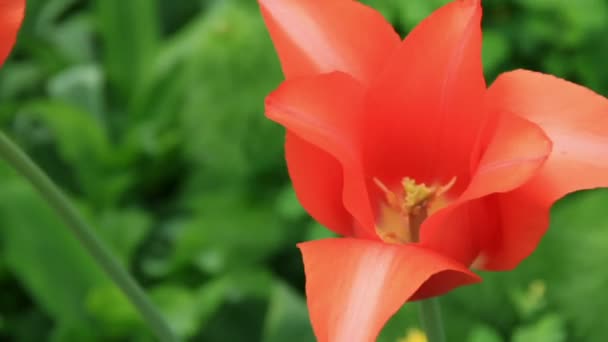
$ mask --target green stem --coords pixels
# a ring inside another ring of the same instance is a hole
[[[419,313],[422,327],[426,334],[428,342],[445,342],[446,340],[441,316],[441,312],[439,298],[433,298],[419,302]]]
[[[4,158],[14,168],[31,183],[40,194],[65,222],[67,226],[78,240],[101,267],[130,300],[140,313],[143,318],[161,341],[172,342],[178,340],[159,312],[154,306],[143,290],[95,235],[87,223],[62,192],[38,166],[15,144],[4,134],[0,131],[0,157]]]

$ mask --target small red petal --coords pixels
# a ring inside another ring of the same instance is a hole
[[[490,103],[499,110],[511,112],[537,124],[553,142],[552,152],[533,178],[521,187],[506,193],[496,195],[496,203],[501,218],[500,227],[492,248],[487,249],[482,256],[482,268],[490,270],[503,270],[512,269],[533,252],[548,228],[551,207],[556,200],[573,191],[608,186],[608,100],[581,86],[544,74],[520,70],[501,75],[489,89]]]
[[[524,189],[520,188],[511,192],[495,195],[495,201],[500,219],[498,228],[492,240],[487,241],[487,247],[480,256],[477,265],[480,269],[500,271],[513,269],[534,251],[549,227],[550,207],[544,206],[532,199]]]
[[[334,0],[330,1],[308,0],[258,0],[268,28],[280,58],[286,78],[305,76],[334,71],[340,71],[348,74],[366,84],[379,70],[386,58],[399,44],[400,38],[389,23],[378,12],[371,8],[352,0]]]
[[[307,280],[306,285],[307,300],[313,327],[318,341],[329,342],[373,341],[389,318],[409,299],[418,298],[441,294],[456,287],[477,282],[480,278],[463,266],[434,252],[415,245],[390,245],[375,241],[345,238],[321,240],[304,243],[299,245],[303,255]]]
[[[331,229],[341,234],[349,234],[356,225],[353,219],[348,226],[344,216],[344,210],[335,203],[341,196],[344,207],[358,222],[358,226],[368,228],[355,235],[374,237],[374,221],[367,193],[360,157],[360,126],[363,109],[364,88],[361,84],[346,74],[336,72],[313,77],[290,80],[283,83],[280,88],[267,97],[266,112],[268,117],[286,127],[291,135],[297,135],[300,140],[314,146],[316,157],[312,158],[313,152],[305,150],[301,142],[295,148],[288,143],[288,159],[290,174],[296,183],[296,191],[303,204],[310,214]],[[334,158],[337,162],[329,162],[326,170],[324,164],[306,164],[315,161],[322,162],[329,159],[318,155],[320,150]],[[336,175],[336,163],[342,167],[342,175]],[[322,208],[322,204],[331,203],[329,208]],[[319,198],[328,193],[328,198]],[[318,203],[314,203],[316,197]]]
[[[501,207],[491,198],[483,198],[492,194],[510,191],[521,186],[535,176],[551,152],[551,142],[538,126],[520,117],[504,113],[498,122],[497,127],[472,177],[472,181],[462,195],[450,206],[430,217],[423,225],[421,231],[421,241],[423,245],[468,265],[481,254],[488,257],[503,245],[517,244],[517,240],[509,241],[505,240],[518,237],[500,233],[504,224],[501,220]],[[500,245],[496,244],[500,239]]]
[[[455,1],[439,9],[417,26],[407,37],[395,54],[391,56],[387,66],[375,81],[370,92],[370,98],[367,104],[370,115],[366,117],[365,156],[368,173],[378,178],[388,185],[398,183],[405,175],[426,183],[448,183],[455,175],[458,179],[453,191],[461,191],[468,182],[470,154],[485,119],[485,113],[482,106],[485,88],[481,58],[481,7],[476,3]]]
[[[551,153],[552,143],[543,130],[535,124],[527,120],[509,113],[495,114],[500,116],[498,125],[473,174],[472,179],[466,190],[461,196],[459,202],[484,196],[492,193],[509,191],[519,187],[536,175]]]
[[[497,210],[494,204],[488,202],[485,198],[456,203],[431,216],[422,224],[420,245],[438,252],[465,265],[470,266],[479,255],[483,244],[493,240],[495,236],[494,229],[498,228]]]
[[[302,139],[298,135],[288,132],[286,138],[285,150],[288,169],[291,180],[299,201],[302,205],[313,218],[324,226],[341,235],[348,236],[353,235],[353,216],[345,209],[342,199],[343,170],[340,164],[333,156]]]
[[[17,34],[24,16],[25,8],[25,0],[2,0],[0,3],[0,66],[2,65],[12,49],[17,37]]]
[[[509,111],[538,124],[553,142],[553,152],[538,175],[527,187],[527,191],[540,203],[549,205],[570,192],[600,187],[608,187],[608,100],[586,88],[549,75],[528,71],[521,70],[502,74],[489,89],[491,100],[496,108]]]

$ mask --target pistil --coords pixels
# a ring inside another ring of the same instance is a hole
[[[382,240],[389,243],[401,243],[418,242],[420,237],[420,229],[423,222],[427,219],[430,214],[438,209],[437,203],[441,204],[444,200],[443,198],[446,192],[455,184],[456,178],[453,178],[448,184],[441,186],[428,186],[424,183],[418,184],[414,179],[408,178],[404,178],[401,183],[402,190],[396,192],[392,191],[378,179],[373,179],[377,186],[384,192],[386,203],[381,204],[381,213],[376,230]]]

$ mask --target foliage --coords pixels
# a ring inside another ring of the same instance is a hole
[[[28,0],[27,18],[16,51],[0,73],[0,123],[69,194],[96,227],[99,235],[146,288],[181,337],[195,341],[313,341],[303,294],[303,270],[295,242],[328,236],[300,207],[289,183],[282,155],[283,130],[263,117],[263,99],[283,78],[277,60],[254,0],[96,0]],[[608,314],[608,277],[602,265],[608,258],[608,217],[604,210],[608,192],[602,190],[576,194],[560,202],[554,210],[551,230],[538,251],[513,273],[485,274],[482,284],[454,291],[443,300],[448,332],[452,341],[510,341],[517,342],[606,341],[608,334],[604,319]],[[127,300],[107,279],[35,193],[4,164],[0,169],[0,340],[31,341],[152,341],[152,336]],[[484,60],[489,83],[499,72],[521,67],[552,73],[583,84],[603,94],[608,94],[608,45],[608,2],[603,0],[565,1],[486,1]],[[371,0],[404,34],[444,1]],[[379,341],[397,341],[417,325],[415,305],[408,305],[389,322]]]

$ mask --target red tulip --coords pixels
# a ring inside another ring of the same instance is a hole
[[[23,19],[25,8],[25,0],[0,0],[0,66],[3,64],[15,44],[17,33]]]
[[[461,285],[477,282],[479,278],[468,269],[473,265],[484,270],[510,270],[533,252],[549,225],[549,209],[556,200],[573,191],[608,186],[608,100],[583,87],[549,75],[521,70],[503,73],[490,87],[486,87],[481,64],[481,0],[455,0],[426,18],[402,41],[390,25],[375,10],[351,0],[258,0],[287,80],[266,99],[266,115],[287,128],[286,151],[289,173],[300,201],[313,218],[344,237],[300,243],[307,278],[306,291],[311,320],[319,341],[373,341],[386,321],[407,301],[439,295]]]

